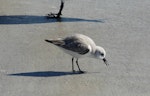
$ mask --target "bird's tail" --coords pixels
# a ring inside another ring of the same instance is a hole
[[[44,40],[47,42],[52,43],[54,41],[46,39]]]
[[[63,45],[64,43],[64,41],[60,40],[51,40],[45,39],[45,41],[56,45],[59,46]]]

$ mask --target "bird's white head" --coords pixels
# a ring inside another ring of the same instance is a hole
[[[106,51],[104,50],[105,49],[99,46],[96,46],[95,55],[94,53],[95,57],[99,59],[100,58],[101,59],[105,58],[106,54]]]
[[[106,65],[108,65],[107,61],[105,57],[106,55],[106,51],[104,50],[105,49],[99,46],[96,46],[96,50],[95,51],[94,56],[99,59],[102,59]]]

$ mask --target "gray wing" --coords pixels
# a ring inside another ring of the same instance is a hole
[[[84,54],[88,53],[89,51],[88,45],[83,43],[82,40],[78,39],[80,38],[72,37],[68,37],[70,38],[66,38],[62,41],[64,41],[64,44],[60,45],[62,47],[68,50],[76,52],[83,55]]]
[[[56,40],[44,40],[47,42],[51,43],[55,45],[63,48],[67,50],[74,51],[72,52],[77,52],[79,54],[83,54],[81,55],[88,53],[89,51],[88,45],[83,42],[83,41],[76,37],[71,36],[73,37],[68,37],[64,39]]]

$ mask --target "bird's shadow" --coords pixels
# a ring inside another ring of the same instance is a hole
[[[35,77],[55,77],[60,76],[71,75],[75,75],[82,74],[84,73],[76,72],[72,73],[74,72],[68,72],[54,71],[39,71],[37,72],[29,72],[21,73],[7,74],[9,76],[22,76]]]
[[[44,23],[48,23],[63,22],[95,22],[99,23],[97,22],[102,23],[104,23],[104,20],[101,19],[97,20],[86,19],[78,18],[64,17],[58,18],[60,19],[52,18],[48,19],[46,16],[42,16],[28,15],[11,15],[7,16],[0,16],[0,25],[3,24],[33,24]]]

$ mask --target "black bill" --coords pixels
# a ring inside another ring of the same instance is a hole
[[[109,65],[106,59],[104,58],[103,60],[107,67]]]

